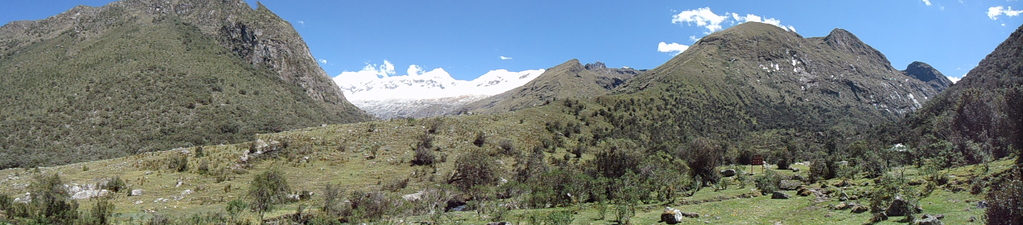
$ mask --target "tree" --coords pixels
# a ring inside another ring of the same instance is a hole
[[[717,181],[720,177],[716,168],[720,163],[719,145],[709,138],[701,137],[692,141],[689,147],[687,162],[689,163],[689,168],[693,170],[694,174],[692,175],[702,177],[704,181],[718,182]]]
[[[497,183],[499,172],[493,158],[480,150],[472,150],[458,157],[455,163],[455,172],[452,177],[448,180],[448,184],[453,184],[458,187],[463,191],[467,191],[475,185],[492,185]]]
[[[30,185],[32,210],[37,222],[44,224],[73,224],[78,218],[78,214],[77,210],[78,206],[77,202],[71,200],[70,195],[64,186],[61,177],[55,173],[52,176],[42,175],[35,177],[35,181]]]
[[[260,220],[262,221],[264,213],[273,209],[274,206],[278,204],[282,204],[287,202],[287,194],[291,192],[291,190],[282,172],[277,169],[272,169],[256,175],[250,185],[249,194],[252,199],[251,207],[259,213]]]

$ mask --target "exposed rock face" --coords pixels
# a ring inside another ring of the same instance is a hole
[[[920,80],[926,82],[932,86],[936,90],[942,91],[952,85],[952,82],[944,75],[936,69],[925,63],[916,61],[907,66],[907,68],[902,72],[906,75]]]

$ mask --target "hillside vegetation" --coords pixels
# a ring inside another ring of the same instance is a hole
[[[0,94],[0,119],[0,168],[43,166],[110,158],[179,147],[238,142],[251,139],[254,134],[278,132],[297,128],[368,120],[369,116],[345,101],[339,90],[310,58],[301,58],[309,52],[291,27],[264,8],[254,10],[242,2],[208,3],[204,1],[161,3],[154,1],[124,1],[97,8],[81,6],[45,20],[12,22],[0,29],[0,70],[2,74]],[[188,13],[209,8],[235,20],[217,22],[223,29],[213,30],[205,24],[190,22],[205,19]],[[276,40],[298,38],[298,44],[281,43]],[[270,26],[263,23],[285,23],[283,27]]]

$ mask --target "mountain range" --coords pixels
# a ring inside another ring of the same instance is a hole
[[[520,86],[534,79],[545,70],[530,70],[515,72],[504,70],[493,70],[471,81],[453,79],[447,72],[440,68],[429,71],[423,72],[416,67],[410,68],[407,75],[393,76],[395,72],[390,64],[386,63],[381,69],[368,68],[360,72],[345,72],[333,79],[340,86],[346,96],[357,106],[379,118],[386,119],[405,117],[417,118],[449,114],[453,110],[464,105]]]

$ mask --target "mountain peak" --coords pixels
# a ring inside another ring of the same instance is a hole
[[[607,68],[605,64],[599,61],[597,61],[593,63],[588,63],[583,67],[588,70],[599,69],[605,69]]]
[[[880,64],[887,65],[887,70],[895,70],[889,65],[891,64],[884,54],[863,42],[854,34],[844,29],[839,28],[835,28],[828,35],[823,38],[824,43],[837,50],[855,54],[855,55],[867,57],[868,60],[873,60]]]
[[[931,84],[935,89],[942,90],[952,85],[952,82],[944,75],[936,69],[924,62],[914,61],[913,63],[909,64],[903,72],[906,75]]]

